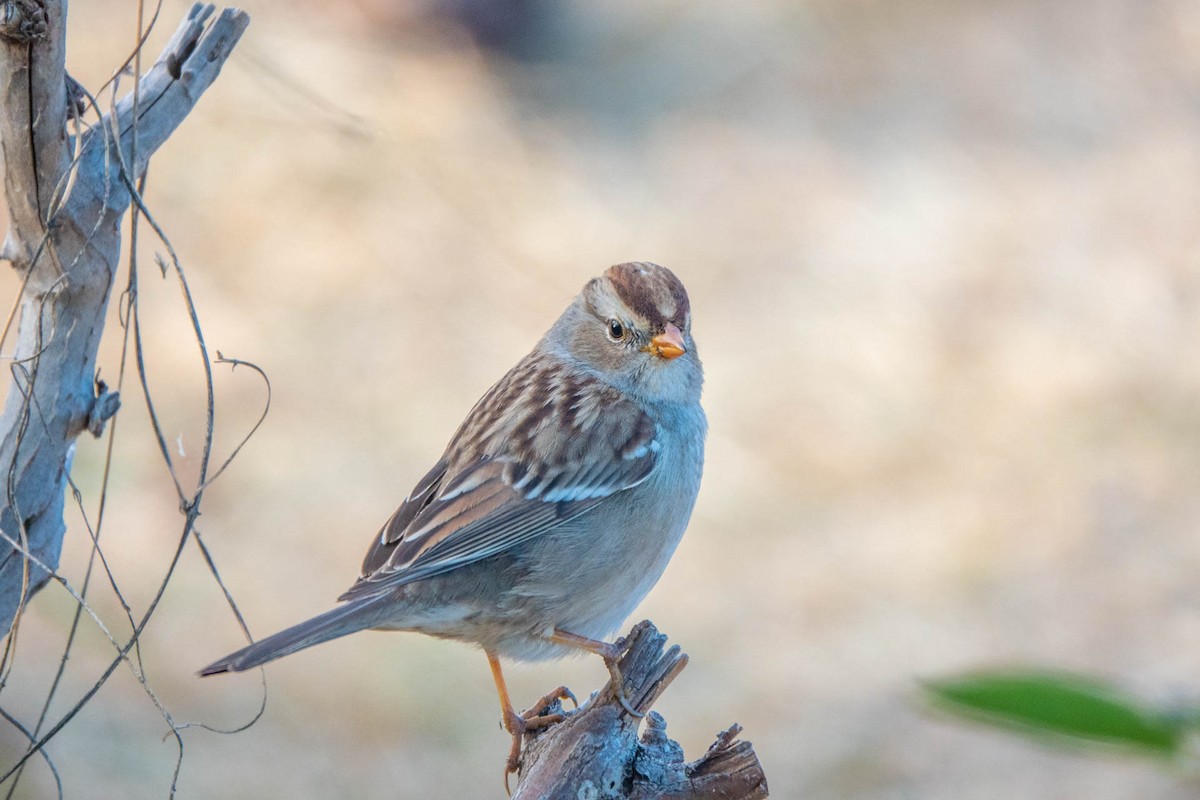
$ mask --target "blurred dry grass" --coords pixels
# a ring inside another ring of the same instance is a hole
[[[1184,2],[803,2],[532,5],[549,16],[517,60],[488,53],[420,3],[291,4],[261,0],[243,49],[151,168],[149,201],[185,261],[211,347],[264,366],[274,383],[273,414],[228,475],[207,494],[201,529],[255,633],[265,634],[325,608],[353,577],[368,538],[434,457],[474,399],[527,349],[587,278],[617,260],[652,259],[676,269],[692,291],[712,431],[705,485],[692,527],[665,578],[641,609],[692,653],[692,664],[660,704],[674,734],[693,755],[734,719],[746,725],[778,798],[1190,798],[1197,783],[1138,763],[1065,757],[924,717],[912,705],[913,679],[986,663],[1029,661],[1104,672],[1162,699],[1197,696],[1200,613],[1200,411],[1200,5]],[[482,655],[417,636],[363,634],[270,666],[266,717],[236,738],[188,730],[181,797],[497,797],[504,744]],[[190,553],[142,647],[153,685],[177,717],[233,727],[257,708],[258,677],[195,680],[194,669],[240,643],[237,629],[195,551]],[[168,783],[175,748],[137,684],[121,673],[51,747],[73,797],[160,797]],[[133,384],[128,384],[105,536],[107,554],[136,609],[147,603],[182,526]],[[175,286],[155,278],[146,244],[142,293],[156,402],[187,453],[202,436],[200,375]],[[74,6],[68,67],[85,85],[98,86],[134,37],[131,3]],[[53,588],[34,602],[21,645],[24,664],[54,664],[71,604]],[[263,390],[248,372],[219,370],[218,447],[230,448],[257,413]],[[516,669],[514,694],[527,699],[562,681],[585,691],[602,681],[602,668],[588,660]],[[89,685],[110,649],[91,632],[74,652],[68,697]],[[12,712],[33,710],[50,675],[22,672],[4,695]],[[103,449],[87,441],[78,452],[75,477],[94,500]],[[77,571],[86,553],[83,532],[71,531],[63,567]],[[46,797],[53,787],[39,765],[17,796]],[[117,372],[115,323],[101,365],[110,380]],[[163,42],[184,4],[174,2],[154,42]],[[108,620],[120,619],[114,603],[95,595]]]

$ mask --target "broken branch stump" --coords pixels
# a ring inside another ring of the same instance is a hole
[[[611,680],[577,711],[568,712],[562,722],[526,734],[514,800],[605,800],[609,798],[634,798],[638,800],[699,800],[703,798],[755,800],[769,796],[764,772],[750,742],[735,739],[742,729],[736,724],[723,732],[700,759],[685,763],[682,748],[666,736],[666,722],[660,714],[648,710],[686,665],[688,658],[677,645],[666,649],[667,638],[647,620],[636,625],[624,641],[625,653],[619,663],[630,705],[645,716],[644,732],[638,736],[642,721],[629,714],[621,705]],[[558,702],[538,713],[564,713]]]

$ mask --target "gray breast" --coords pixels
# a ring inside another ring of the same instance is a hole
[[[704,431],[703,413],[697,405],[684,409],[673,409],[661,418],[667,430],[654,472],[646,482],[610,498],[594,511],[546,537],[536,545],[542,551],[529,562],[539,564],[517,590],[524,600],[543,607],[548,623],[591,638],[608,638],[628,617],[662,575],[687,526],[697,496],[703,465]],[[683,430],[696,432],[685,438],[671,433]]]

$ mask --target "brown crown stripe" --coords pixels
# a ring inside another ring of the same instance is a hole
[[[677,277],[667,268],[648,262],[628,262],[610,267],[605,273],[623,303],[659,330],[669,321],[683,329],[690,310],[690,303],[685,289]]]

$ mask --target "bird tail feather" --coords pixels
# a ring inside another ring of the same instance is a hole
[[[356,602],[351,602],[293,626],[230,654],[201,669],[198,674],[204,676],[221,673],[243,671],[329,640],[372,627],[382,621],[376,597]]]

